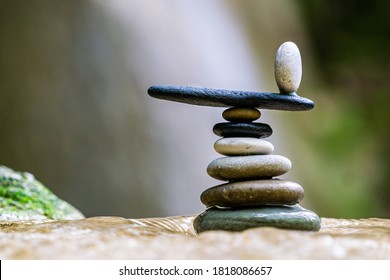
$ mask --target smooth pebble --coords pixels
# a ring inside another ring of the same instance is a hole
[[[245,137],[232,137],[230,138],[222,138],[218,140],[214,143],[214,149],[219,153],[223,155],[230,156],[258,155],[265,155],[273,153],[274,148],[273,144],[270,142],[262,139]]]
[[[298,203],[303,199],[304,193],[304,189],[298,184],[294,182],[283,180],[274,179],[272,180],[253,180],[249,181],[233,182],[215,186],[204,191],[201,195],[201,202],[208,207],[216,205],[223,207],[236,207],[251,206],[274,205],[292,205]]]
[[[287,172],[291,169],[291,162],[288,158],[278,155],[256,155],[252,156],[223,157],[214,160],[207,166],[207,173],[213,178],[225,181],[242,181],[251,179],[268,178],[281,175]]]
[[[296,44],[292,42],[284,42],[279,48],[276,53],[275,62],[275,79],[278,87],[281,93],[285,93],[289,94],[292,93],[296,93],[299,87],[301,81],[302,73],[302,69],[301,56],[298,48]]]
[[[222,116],[225,120],[235,122],[250,122],[259,119],[261,115],[260,111],[254,108],[247,108],[231,107],[233,108],[226,109],[222,114]]]
[[[195,218],[193,224],[196,232],[200,233],[205,231],[214,230],[237,231],[243,231],[250,228],[263,227],[273,227],[285,229],[312,231],[318,231],[321,227],[321,220],[319,216],[313,212],[302,207],[298,204],[291,206],[269,206],[246,208],[238,208],[222,209],[215,207],[210,208]]]
[[[264,138],[268,137],[272,135],[272,128],[268,124],[260,123],[240,123],[226,122],[224,123],[218,123],[214,125],[213,130],[214,134],[218,136],[225,137],[249,137]]]

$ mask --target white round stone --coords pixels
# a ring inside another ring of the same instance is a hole
[[[257,155],[263,155],[270,154],[274,151],[274,146],[268,141],[261,139],[255,138],[235,137],[230,138],[223,138],[216,141],[214,145],[215,150],[222,155],[231,156]]]
[[[277,85],[281,93],[296,93],[299,87],[301,81],[302,73],[302,69],[301,56],[298,48],[296,44],[292,42],[284,42],[279,48],[276,53],[275,62],[275,77]]]

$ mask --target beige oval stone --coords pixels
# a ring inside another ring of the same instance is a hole
[[[261,115],[260,111],[254,108],[245,108],[231,107],[233,108],[226,109],[223,113],[222,115],[225,120],[230,121],[253,121],[259,119]]]
[[[302,73],[302,69],[301,56],[298,48],[296,44],[292,42],[286,42],[281,45],[277,51],[275,59],[275,77],[277,85],[281,93],[296,93],[299,87],[301,81]]]
[[[265,155],[270,154],[274,151],[274,146],[268,141],[261,139],[256,138],[240,137],[233,137],[231,138],[223,138],[216,141],[214,145],[214,149],[219,153],[223,155],[230,156],[258,155]]]
[[[281,175],[287,172],[291,169],[291,162],[288,158],[278,155],[255,155],[253,156],[247,156],[225,157],[214,160],[207,166],[207,173],[213,178],[225,181],[236,181],[252,179],[269,178]]]

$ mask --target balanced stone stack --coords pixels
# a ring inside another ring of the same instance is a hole
[[[261,112],[256,108],[295,111],[305,111],[313,108],[314,104],[311,100],[298,96],[296,92],[299,86],[302,72],[301,61],[299,50],[293,42],[285,42],[277,51],[275,63],[275,77],[280,93],[237,91],[204,88],[169,86],[153,86],[147,91],[152,97],[197,105],[221,107],[230,107],[224,111],[222,116],[227,122],[219,123],[214,126],[213,132],[222,138],[215,142],[214,147],[217,152],[224,156],[211,162],[207,168],[208,174],[213,178],[228,182],[208,189],[201,194],[201,201],[208,208],[194,220],[194,227],[197,232],[212,230],[242,231],[249,228],[267,226],[289,229],[319,231],[321,219],[313,212],[305,209],[299,205],[304,195],[303,189],[298,183],[274,178],[288,172],[291,168],[290,160],[280,155],[273,155],[274,146],[263,138],[269,137],[272,133],[272,129],[268,124],[252,122],[260,118]]]

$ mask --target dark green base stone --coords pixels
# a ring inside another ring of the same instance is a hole
[[[193,225],[197,233],[212,230],[239,231],[243,231],[250,228],[263,227],[273,227],[285,229],[312,231],[318,231],[321,226],[321,220],[318,215],[313,212],[302,207],[298,204],[291,206],[268,206],[252,208],[220,208],[214,207],[210,208],[195,218]]]

